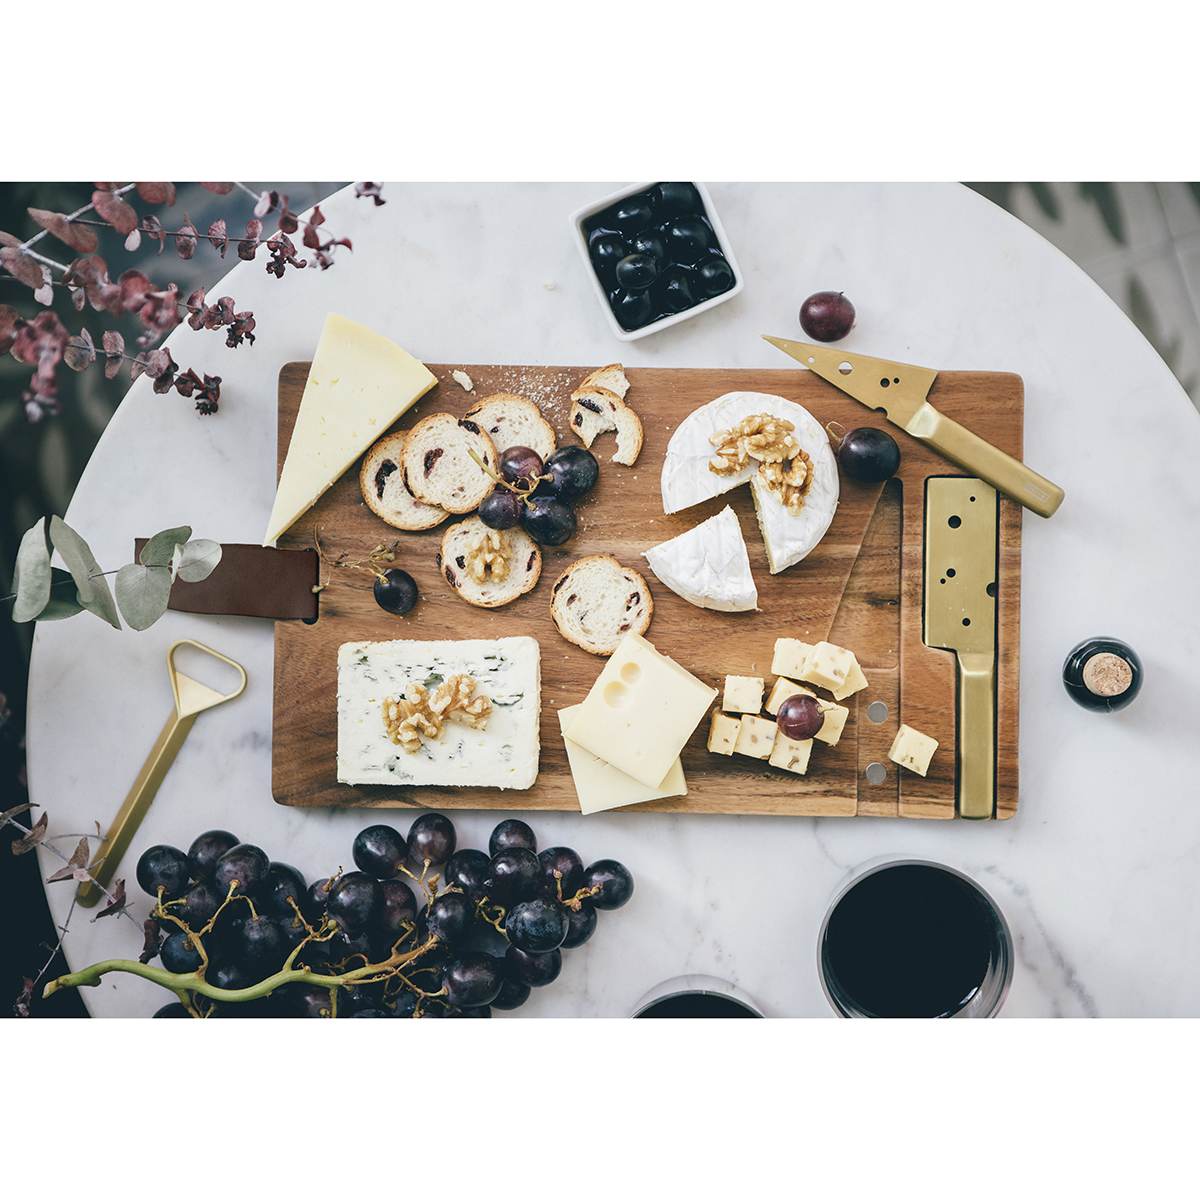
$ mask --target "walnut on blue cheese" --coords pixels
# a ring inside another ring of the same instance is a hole
[[[529,637],[511,637],[492,640],[345,642],[338,651],[338,732],[337,777],[341,783],[410,786],[482,786],[522,790],[533,786],[539,769],[540,653],[537,640]],[[442,685],[463,675],[474,679],[473,691],[487,697],[489,710],[484,721],[466,711],[441,723],[437,736],[419,736],[420,744],[409,749],[392,742],[384,715],[385,703],[402,700],[417,688],[434,697]]]

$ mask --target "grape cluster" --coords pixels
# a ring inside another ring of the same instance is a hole
[[[448,817],[433,812],[416,818],[406,836],[389,824],[364,828],[353,841],[354,869],[308,883],[294,867],[271,861],[263,850],[219,829],[200,834],[187,852],[163,844],[148,848],[137,862],[137,883],[157,901],[152,916],[162,934],[158,952],[164,969],[183,978],[175,989],[186,998],[160,1009],[156,1017],[211,1016],[490,1017],[492,1008],[517,1009],[535,988],[553,982],[561,970],[563,950],[581,946],[595,931],[599,911],[618,908],[629,900],[635,883],[627,868],[612,859],[587,865],[570,847],[538,849],[535,834],[526,822],[508,818],[494,828],[487,851],[456,848],[456,829]],[[250,989],[250,995],[215,999],[194,991],[196,978],[223,990]]]
[[[596,458],[584,447],[572,444],[561,447],[544,460],[531,448],[512,445],[501,454],[496,488],[479,504],[478,515],[485,525],[498,530],[511,529],[519,524],[534,541],[542,545],[560,546],[574,535],[577,525],[573,505],[594,487],[600,475]]]

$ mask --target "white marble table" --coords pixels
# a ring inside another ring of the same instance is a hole
[[[169,343],[177,361],[224,377],[221,414],[199,419],[178,396],[156,397],[145,378],[130,389],[86,470],[68,514],[106,565],[127,561],[132,536],[187,522],[203,537],[257,542],[274,493],[275,377],[281,363],[308,357],[329,309],[373,325],[429,361],[600,363],[621,356],[628,365],[784,366],[760,332],[795,333],[799,301],[821,287],[847,290],[860,315],[845,348],[948,368],[1016,370],[1026,381],[1026,458],[1066,488],[1067,501],[1052,522],[1025,517],[1022,632],[1021,813],[1009,823],[549,814],[532,819],[544,844],[573,843],[585,857],[617,856],[635,871],[638,892],[522,1011],[528,1015],[623,1015],[650,986],[675,973],[709,973],[738,983],[771,1015],[828,1015],[815,970],[815,936],[829,896],[850,869],[879,855],[919,854],[972,873],[1002,904],[1017,940],[1017,968],[1005,1015],[1200,1015],[1199,807],[1192,760],[1200,634],[1195,595],[1200,581],[1200,420],[1165,365],[1103,292],[1049,244],[961,186],[713,186],[712,191],[748,281],[741,297],[683,326],[625,347],[611,339],[569,235],[566,215],[605,186],[389,186],[379,210],[343,191],[323,206],[331,230],[352,236],[356,249],[328,271],[269,277],[260,263],[237,265],[211,295],[229,294],[258,315],[258,344],[230,353],[219,334],[179,330]],[[350,861],[350,839],[375,813],[281,809],[270,794],[272,634],[267,623],[170,614],[146,634],[115,633],[88,616],[38,627],[32,664],[28,739],[31,794],[64,833],[109,821],[170,707],[163,653],[173,639],[192,635],[245,663],[251,680],[243,699],[199,719],[134,843],[126,867],[152,842],[186,843],[201,829],[223,825],[313,875]],[[1134,644],[1148,679],[1135,706],[1111,717],[1075,707],[1060,685],[1061,661],[1078,640],[1112,633]],[[66,946],[72,966],[138,949],[128,921],[76,922]],[[84,997],[94,1015],[149,1015],[165,995],[134,977],[111,976]],[[485,844],[494,816],[455,815],[465,844]],[[70,884],[48,887],[54,917],[64,917]]]

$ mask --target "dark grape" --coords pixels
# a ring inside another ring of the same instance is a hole
[[[646,254],[630,254],[616,263],[615,276],[618,286],[631,291],[638,291],[650,287],[658,277],[659,271],[658,259]]]
[[[598,921],[597,911],[588,903],[584,901],[578,910],[567,908],[568,928],[567,934],[561,946],[565,949],[578,947],[588,940],[594,932]]]
[[[734,286],[735,278],[732,268],[726,259],[718,254],[700,261],[694,269],[694,276],[703,295],[708,298],[719,295],[729,290]]]
[[[392,1015],[397,1018],[412,1018],[415,1012],[418,998],[415,993],[408,988],[404,988],[396,997],[392,1007]]]
[[[264,978],[281,967],[287,953],[287,942],[283,932],[275,921],[268,917],[260,915],[248,918],[242,928],[240,945],[237,956],[240,962],[255,979]]]
[[[778,710],[777,717],[777,724],[780,730],[786,737],[799,741],[813,738],[823,725],[824,717],[816,697],[800,694],[796,694],[783,701]]]
[[[182,895],[189,886],[189,866],[187,856],[175,847],[159,844],[150,847],[141,854],[136,867],[137,882],[144,892],[157,899],[161,888],[163,899],[172,900]]]
[[[714,241],[711,229],[702,218],[694,216],[683,216],[668,221],[662,228],[667,241],[669,255],[673,262],[690,267],[714,248]]]
[[[404,881],[397,879],[388,879],[381,883],[382,902],[373,929],[394,940],[402,932],[406,923],[414,923],[416,919],[416,900],[410,888]]]
[[[235,990],[250,986],[254,981],[241,965],[232,961],[211,965],[206,972],[206,981],[215,987],[228,990]]]
[[[500,822],[492,831],[489,841],[489,853],[493,857],[502,851],[517,848],[526,849],[537,854],[536,834],[527,823],[518,819],[507,819]]]
[[[662,307],[672,313],[678,313],[691,307],[696,303],[689,272],[681,267],[672,267],[665,272],[660,279],[656,291]]]
[[[259,847],[248,843],[242,843],[229,850],[218,859],[214,874],[215,885],[224,897],[231,884],[236,882],[238,894],[256,893],[266,879],[270,864],[268,857]]]
[[[301,906],[305,918],[315,926],[319,926],[326,913],[328,898],[334,882],[325,877],[316,881],[308,888]]]
[[[491,1007],[487,1005],[482,1006],[460,1007],[449,1007],[444,1014],[446,1018],[492,1018]]]
[[[557,884],[561,881],[561,896],[569,900],[582,885],[584,866],[582,859],[574,850],[566,847],[552,847],[544,850],[538,856],[542,879],[542,890],[548,895],[557,897],[559,893]],[[556,879],[555,871],[561,873],[561,880]]]
[[[503,1010],[512,1010],[521,1006],[528,999],[531,992],[530,985],[519,979],[510,977],[506,965],[505,970],[505,976],[502,982],[500,991],[491,1003],[491,1007]]]
[[[348,872],[337,881],[330,892],[326,908],[327,915],[334,920],[346,931],[354,935],[375,921],[383,902],[382,890],[379,882],[362,871]]]
[[[556,496],[533,496],[524,504],[521,519],[523,529],[533,540],[541,545],[558,546],[569,540],[576,533],[577,519],[571,507]]]
[[[541,954],[530,954],[514,946],[509,946],[504,959],[506,973],[509,977],[534,987],[546,986],[557,978],[561,970],[562,961],[561,950],[557,949]]]
[[[184,1018],[191,1019],[191,1015],[181,1002],[172,1002],[158,1009],[153,1015],[154,1018]]]
[[[541,870],[537,857],[529,850],[522,847],[501,851],[492,858],[492,887],[489,894],[502,903],[512,903],[533,897],[539,888]]]
[[[468,896],[477,897],[486,894],[486,886],[491,876],[491,858],[481,851],[472,849],[463,849],[455,852],[447,862],[444,873],[447,884],[461,887]]]
[[[654,190],[657,212],[660,217],[668,217],[703,212],[703,203],[697,189],[690,182],[664,182],[658,184]]]
[[[639,232],[651,223],[653,215],[652,205],[648,196],[634,196],[619,203],[612,221],[622,233],[629,236]]]
[[[295,914],[291,901],[298,905],[306,895],[307,885],[299,871],[285,863],[271,862],[268,868],[266,880],[260,890],[258,908],[269,915],[291,922]]]
[[[456,843],[456,834],[454,824],[442,814],[430,813],[417,818],[413,823],[408,834],[409,855],[418,865],[427,861],[432,865],[439,865],[447,861],[454,852]]]
[[[430,906],[426,918],[426,927],[429,934],[448,944],[460,941],[470,930],[475,918],[475,903],[463,893],[447,892],[435,899]]]
[[[467,1008],[490,1004],[499,993],[503,980],[501,960],[490,955],[478,952],[467,952],[456,957],[447,964],[444,974],[445,998],[448,1004]]]
[[[160,949],[160,957],[164,968],[172,973],[184,974],[196,971],[203,961],[199,953],[193,945],[188,934],[177,929],[165,938]]]
[[[645,290],[629,291],[618,288],[611,293],[609,299],[611,307],[621,327],[627,331],[641,327],[649,322],[653,315],[653,304],[649,292]]]
[[[239,839],[233,834],[224,830],[210,830],[198,836],[192,843],[187,856],[192,879],[203,880],[211,877],[215,869],[217,861],[223,854],[239,843]]]
[[[502,452],[499,459],[499,470],[502,477],[510,483],[516,483],[520,480],[535,481],[543,472],[543,460],[536,452],[528,447],[518,445],[509,447]]]
[[[505,923],[505,928],[511,943],[521,949],[532,954],[545,953],[561,946],[568,931],[568,920],[564,908],[555,900],[545,897],[540,897],[516,904],[509,910]]]
[[[501,530],[513,528],[520,522],[525,505],[522,497],[507,489],[497,486],[479,505],[478,514],[482,522],[490,528]]]
[[[286,1015],[302,1018],[327,1018],[332,1016],[332,1002],[330,990],[319,986],[302,984],[292,984],[280,990],[283,1009]]]
[[[216,913],[224,898],[208,880],[201,880],[188,889],[178,903],[170,908],[170,912],[185,923],[190,929],[197,932],[204,928]]]
[[[382,578],[376,577],[373,587],[374,596],[377,603],[382,609],[394,615],[406,615],[414,608],[419,598],[419,593],[414,578],[407,572],[397,567],[385,571]]]
[[[545,467],[550,479],[543,486],[549,494],[568,503],[586,495],[595,485],[599,477],[599,466],[595,457],[584,447],[572,444],[559,448],[546,459]]]
[[[394,827],[378,823],[363,829],[354,839],[352,850],[354,861],[360,870],[381,880],[396,877],[407,856],[407,841]]]
[[[585,871],[583,885],[589,888],[599,886],[601,891],[590,898],[589,902],[597,908],[602,910],[619,908],[629,900],[634,890],[634,882],[631,873],[618,861],[605,859],[591,864]]]
[[[846,434],[838,448],[837,457],[842,470],[852,479],[862,482],[879,482],[891,478],[899,468],[901,460],[901,452],[894,438],[886,431],[870,427],[859,427]]]
[[[856,312],[852,303],[841,292],[823,291],[809,296],[800,308],[799,321],[805,333],[817,341],[830,342],[839,340],[849,333],[854,323]]]
[[[353,960],[353,966],[361,966],[372,961],[372,949],[370,936],[365,930],[352,934],[340,929],[324,943],[328,962],[331,966],[345,969],[345,965]]]

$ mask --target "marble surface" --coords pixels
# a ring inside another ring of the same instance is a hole
[[[352,237],[356,250],[330,270],[272,278],[259,263],[237,265],[211,295],[229,294],[257,314],[259,342],[231,353],[219,334],[179,330],[169,343],[177,361],[224,378],[221,414],[199,419],[178,396],[156,397],[145,378],[131,388],[89,465],[67,514],[106,565],[127,561],[132,536],[187,521],[199,535],[252,542],[260,538],[273,497],[276,371],[283,362],[308,357],[329,309],[371,324],[429,361],[604,362],[665,366],[782,366],[760,332],[795,333],[798,302],[817,288],[846,289],[860,313],[846,348],[947,368],[1013,370],[1025,377],[1027,460],[1066,488],[1067,502],[1051,522],[1026,515],[1024,540],[1021,813],[1005,824],[636,815],[537,815],[542,844],[573,843],[586,858],[618,856],[637,874],[637,893],[524,1009],[531,1016],[622,1016],[659,980],[692,972],[734,981],[770,1015],[829,1015],[815,972],[815,937],[829,897],[849,871],[882,855],[917,855],[945,861],[973,875],[1001,902],[1017,942],[1017,969],[1004,1016],[1200,1015],[1199,808],[1194,780],[1194,684],[1200,641],[1194,595],[1200,580],[1200,419],[1167,368],[1101,289],[1049,244],[985,200],[958,186],[713,185],[712,192],[747,279],[745,291],[726,306],[651,338],[623,346],[612,340],[571,240],[567,216],[606,185],[390,186],[380,210],[341,192],[324,205],[329,229]],[[182,635],[210,642],[246,665],[251,681],[243,698],[198,720],[136,838],[126,866],[154,841],[185,844],[200,829],[224,825],[313,876],[350,861],[350,841],[371,813],[280,809],[270,799],[272,630],[263,622],[170,614],[146,634],[115,633],[88,616],[38,627],[32,663],[28,740],[31,795],[50,812],[52,833],[74,834],[113,814],[170,708],[164,650]],[[1075,707],[1060,684],[1060,664],[1075,642],[1102,632],[1128,639],[1142,656],[1148,680],[1135,706],[1112,717]],[[76,922],[66,945],[72,965],[137,951],[128,921]],[[154,986],[113,975],[84,997],[95,1015],[149,1015],[164,999]],[[464,844],[482,845],[495,818],[468,812],[456,817]],[[69,883],[48,886],[55,919],[65,916]]]

